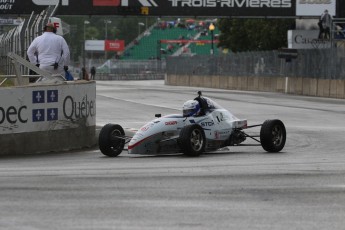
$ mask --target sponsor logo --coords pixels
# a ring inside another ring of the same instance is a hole
[[[251,8],[285,8],[290,8],[292,5],[291,0],[169,0],[171,3],[172,7],[231,7],[244,8],[242,7]]]
[[[164,123],[166,124],[164,125],[176,125],[177,123],[177,121],[169,121]]]
[[[214,125],[214,122],[212,121],[205,121],[207,122],[202,122],[199,124],[203,127],[209,127]]]
[[[332,2],[332,0],[299,0],[299,4],[331,4]]]
[[[140,130],[144,132],[148,130],[150,127],[148,126],[144,126],[146,127],[142,127]]]
[[[225,130],[221,131],[215,131],[215,139],[223,139],[228,138],[228,137],[230,134],[230,130]]]
[[[150,123],[142,127],[140,130],[144,132],[148,130],[149,129],[154,126],[155,123],[151,122]]]

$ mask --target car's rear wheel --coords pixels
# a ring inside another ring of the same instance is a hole
[[[120,125],[116,124],[106,124],[101,130],[99,136],[99,148],[104,155],[111,157],[115,157],[119,155],[122,151],[124,147],[125,143],[125,141],[124,137],[125,133],[123,129]]]
[[[282,150],[284,148],[286,140],[286,130],[284,125],[282,121],[276,119],[274,120],[266,120],[262,125],[260,132],[260,138],[261,144],[264,150],[268,152],[278,152]]]
[[[179,137],[179,143],[182,153],[183,153],[188,156],[197,156],[201,155],[204,151],[205,150],[206,140],[204,131],[201,126],[197,124],[192,124],[194,125],[185,126],[181,131]]]

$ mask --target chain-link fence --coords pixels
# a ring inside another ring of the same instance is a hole
[[[164,79],[166,72],[166,64],[165,60],[159,60],[121,60],[111,61],[109,60],[105,63],[97,68],[96,79],[113,80],[111,79],[120,79],[124,80],[129,79],[129,80],[134,79]]]
[[[298,50],[298,57],[287,62],[285,59],[279,58],[279,51],[252,52],[232,53],[224,55],[169,56],[164,60],[142,60],[138,61],[110,60],[97,60],[87,60],[88,67],[94,66],[97,67],[97,74],[117,76],[123,77],[132,75],[157,74],[164,76],[165,74],[186,75],[201,75],[238,76],[248,76],[276,77],[280,76],[299,77],[330,79],[345,79],[345,39],[335,35],[341,35],[342,31],[338,29],[332,35],[331,48],[325,48],[302,50]],[[26,59],[26,51],[31,42],[42,30],[50,16],[54,15],[55,7],[49,7],[36,16],[33,12],[29,18],[24,20],[20,25],[12,29],[8,32],[0,35],[0,74],[9,75],[14,73],[10,60],[7,56],[7,52],[13,52]],[[334,24],[339,25],[345,25],[344,21],[339,20]],[[28,70],[23,69],[22,73],[28,72]]]
[[[56,10],[57,6],[48,6],[47,8],[38,14],[33,13],[27,18],[23,19],[20,25],[13,28],[7,32],[0,35],[0,74],[9,75],[14,73],[13,67],[9,58],[7,58],[7,54],[10,52],[17,54],[25,59],[26,59],[26,52],[30,44],[35,37],[42,32],[44,26],[48,21],[49,17],[53,16]],[[22,73],[28,73],[28,70],[21,70]]]
[[[328,79],[345,79],[345,50],[342,44],[339,43],[337,47],[330,49],[320,49],[298,50],[298,55],[296,59],[287,60],[278,57],[279,51],[252,52],[234,53],[229,55],[213,56],[174,57],[167,57],[167,74],[180,75],[197,75],[204,76],[208,75],[231,76],[246,76],[273,77],[277,76],[302,77]]]

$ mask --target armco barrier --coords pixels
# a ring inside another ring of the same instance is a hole
[[[296,77],[243,77],[221,76],[206,76],[184,75],[172,75],[168,74],[165,78],[165,84],[171,85],[216,88],[234,90],[256,91],[271,92],[277,92],[300,95],[310,96],[327,97],[343,99],[345,98],[345,80],[333,79],[300,78]]]
[[[48,85],[42,85],[34,84],[26,86],[9,88],[0,88],[0,96],[1,100],[0,109],[0,155],[13,155],[79,149],[85,147],[91,147],[97,144],[95,136],[96,134],[96,85],[94,81],[75,81],[73,82],[64,82],[60,84]]]

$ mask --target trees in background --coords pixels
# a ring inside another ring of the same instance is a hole
[[[218,26],[221,32],[219,38],[219,42],[218,46],[223,48],[227,48],[233,52],[252,51],[267,50],[274,50],[283,47],[287,47],[287,31],[290,29],[294,29],[295,25],[295,19],[220,19],[218,22]]]
[[[84,40],[84,31],[85,33],[85,40],[105,40],[106,33],[108,40],[125,40],[125,44],[128,44],[134,40],[138,35],[138,23],[143,23],[145,27],[141,28],[142,33],[146,27],[148,27],[153,24],[157,20],[154,18],[132,17],[106,16],[94,16],[90,17],[84,16],[57,16],[59,17],[70,26],[70,33],[64,36],[71,49],[72,57],[73,61],[78,61],[78,57],[82,55],[83,44]],[[109,58],[116,55],[115,53],[109,53]],[[105,20],[112,22],[105,25]],[[84,26],[84,21],[90,22]]]
[[[219,47],[226,48],[234,52],[250,51],[269,50],[273,50],[287,46],[287,30],[295,28],[295,19],[247,19],[238,18],[234,19],[219,19],[217,25],[221,32],[219,38]],[[156,22],[157,18],[143,17],[94,16],[90,17],[84,16],[61,16],[61,19],[71,26],[71,33],[66,35],[66,39],[72,50],[73,59],[77,61],[82,53],[84,38],[84,31],[86,40],[105,40],[105,30],[107,27],[107,36],[110,41],[116,39],[125,40],[125,44],[132,42],[138,35],[138,24],[144,24],[146,28]],[[105,20],[112,21],[105,26]],[[90,23],[84,26],[84,21],[89,21]],[[145,30],[141,28],[142,33]],[[110,54],[109,58],[114,54]]]

